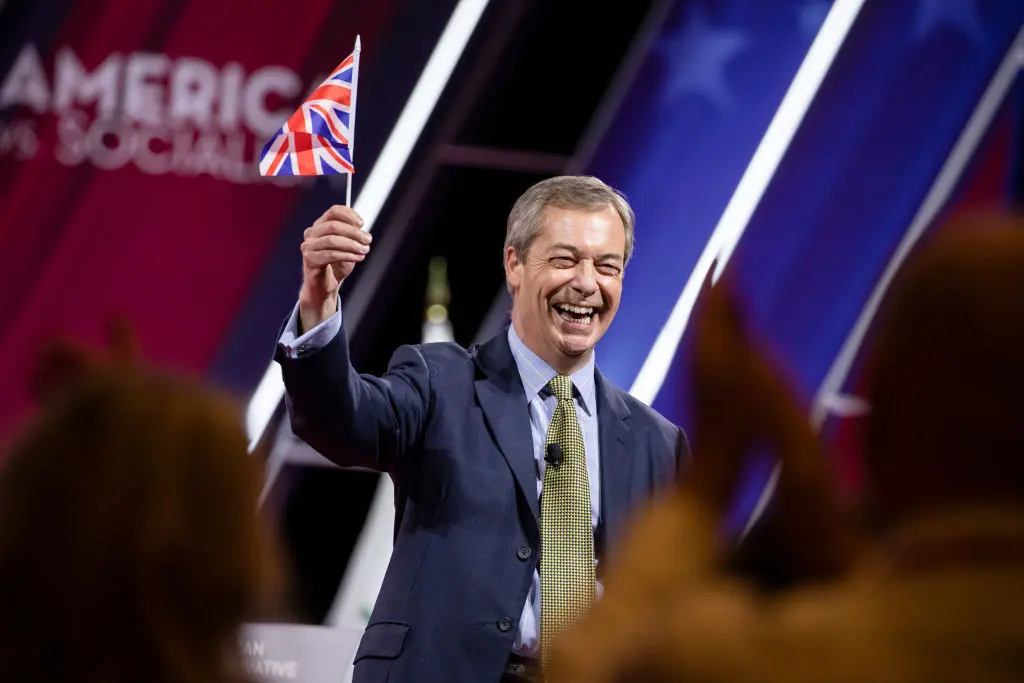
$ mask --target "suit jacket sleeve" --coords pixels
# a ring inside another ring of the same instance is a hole
[[[394,353],[387,372],[382,378],[359,374],[351,365],[347,337],[343,328],[325,347],[311,349],[292,358],[279,344],[274,357],[281,366],[286,392],[286,402],[293,432],[325,457],[342,467],[362,467],[395,475],[408,466],[407,455],[416,451],[430,406],[431,371],[419,347],[403,346]]]
[[[676,446],[676,477],[680,478],[688,465],[691,457],[690,449],[687,437],[684,431],[680,428],[676,427],[677,431]]]

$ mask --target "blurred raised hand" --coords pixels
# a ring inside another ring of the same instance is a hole
[[[139,367],[142,361],[137,335],[129,320],[122,316],[112,316],[106,323],[106,343],[104,347],[98,348],[69,337],[60,337],[46,341],[38,352],[31,379],[32,394],[38,401],[45,402],[88,374],[107,369]]]
[[[712,287],[710,273],[694,310],[691,384],[687,388],[694,404],[693,461],[684,469],[679,486],[641,511],[616,550],[615,562],[607,567],[604,596],[580,624],[555,642],[547,681],[554,683],[615,683],[626,680],[647,680],[655,646],[660,655],[671,650],[674,635],[723,625],[722,614],[736,622],[753,614],[753,588],[739,576],[728,577],[724,570],[733,567],[733,558],[743,554],[744,543],[737,548],[721,534],[722,521],[734,496],[747,456],[758,448],[767,448],[776,455],[781,471],[770,511],[752,538],[767,543],[757,550],[784,555],[792,573],[809,581],[841,575],[852,561],[852,533],[840,511],[826,459],[797,395],[764,344],[757,343],[744,319],[733,284],[725,277]],[[696,617],[707,609],[708,620]],[[667,632],[669,622],[679,627]]]
[[[706,282],[700,309],[696,312],[692,394],[694,406],[694,462],[681,483],[682,492],[703,502],[715,518],[723,517],[734,494],[747,455],[761,447],[775,455],[780,473],[767,512],[732,557],[767,555],[784,567],[790,582],[827,580],[843,574],[854,560],[856,534],[841,508],[831,466],[808,419],[808,410],[765,343],[757,341],[743,318],[735,288],[727,276],[713,287]],[[752,566],[746,561],[739,561],[737,567]]]

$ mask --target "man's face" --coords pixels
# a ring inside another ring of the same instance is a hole
[[[521,259],[510,246],[505,253],[506,276],[513,291],[513,321],[516,331],[531,350],[559,371],[590,352],[605,332],[615,315],[621,294],[625,254],[625,230],[618,213],[610,205],[601,210],[592,212],[547,206],[543,212],[541,229]]]

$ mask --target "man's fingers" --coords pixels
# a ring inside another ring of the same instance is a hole
[[[304,250],[309,251],[317,251],[326,249],[364,254],[368,253],[370,249],[369,245],[346,236],[342,236],[333,234],[329,234],[310,239],[303,243]]]
[[[319,268],[334,263],[356,263],[362,261],[369,252],[369,246],[351,238],[332,234],[328,234],[302,242],[301,249],[306,265]]]
[[[368,244],[372,241],[372,236],[356,226],[346,222],[332,219],[316,223],[304,231],[304,239],[310,239],[330,234],[344,236]]]
[[[333,264],[350,262],[355,263],[361,262],[365,258],[365,254],[356,254],[351,252],[331,250],[327,249],[308,253],[305,256],[305,265],[318,268]]]
[[[363,219],[352,208],[341,205],[333,205],[326,210],[314,223],[315,226],[328,221],[337,221],[349,224],[361,229],[363,225]]]
[[[327,220],[315,224],[304,231],[304,240],[309,240],[328,235],[336,235],[344,237],[369,245],[372,241],[372,236],[367,232],[349,223],[338,220]]]
[[[304,231],[303,241],[300,246],[305,274],[303,288],[305,289],[307,277],[321,278],[326,274],[332,274],[325,285],[322,283],[313,288],[320,292],[326,287],[335,287],[351,273],[356,263],[363,261],[368,253],[372,236],[362,228],[364,220],[350,207],[335,205],[327,209],[315,223]],[[330,266],[330,271],[326,270]]]

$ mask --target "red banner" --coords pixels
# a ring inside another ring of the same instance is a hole
[[[28,409],[27,378],[34,352],[43,339],[60,332],[98,343],[108,314],[125,313],[134,321],[145,354],[154,363],[197,374],[206,370],[298,196],[298,185],[311,180],[266,180],[259,177],[256,160],[262,145],[307,93],[351,49],[357,31],[363,36],[363,69],[372,64],[376,36],[390,19],[394,1],[307,0],[300,5],[282,0],[211,2],[196,0],[91,0],[78,2],[60,19],[53,35],[23,41],[0,81],[0,316],[0,435]]]

